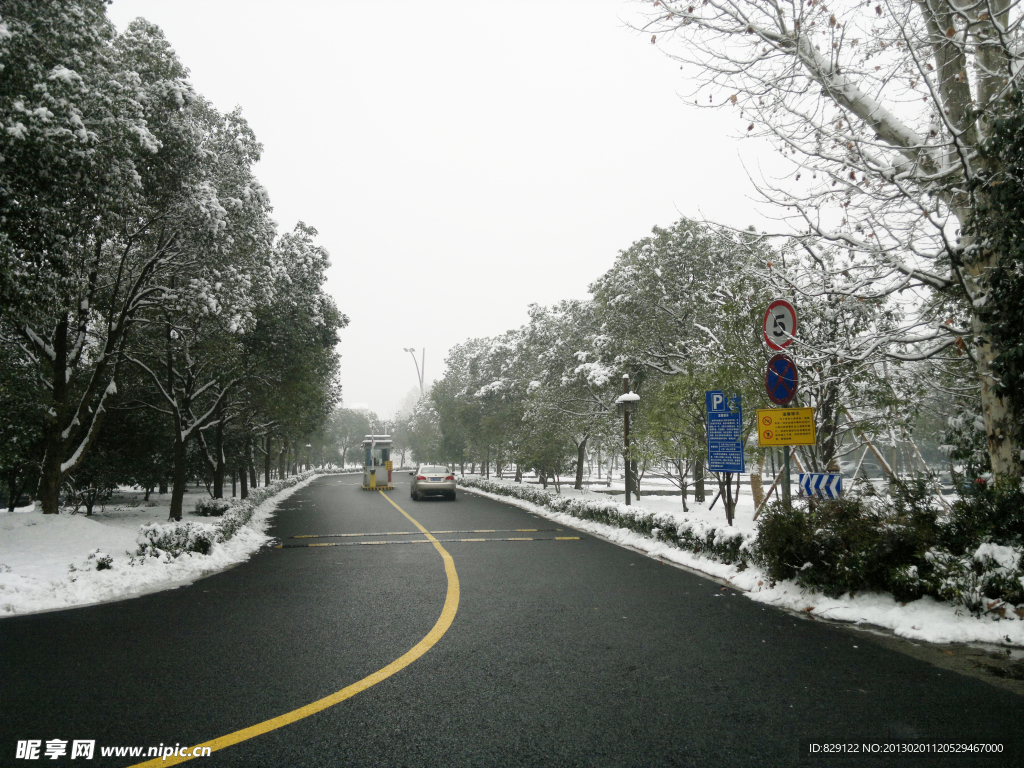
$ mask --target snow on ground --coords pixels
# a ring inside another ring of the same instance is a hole
[[[128,598],[185,585],[244,561],[269,540],[265,530],[278,503],[313,480],[315,475],[285,489],[259,506],[248,523],[228,541],[214,545],[209,555],[187,554],[167,562],[152,557],[129,564],[138,547],[139,528],[144,524],[167,522],[171,494],[153,495],[146,503],[143,491],[119,490],[110,504],[92,516],[66,514],[44,515],[33,506],[0,513],[0,617],[73,607]],[[218,518],[198,517],[191,514],[197,500],[209,496],[205,490],[190,489],[185,495],[183,520],[202,526],[214,527]],[[96,571],[96,559],[89,556],[97,550],[111,559],[111,568]]]
[[[736,566],[726,565],[629,530],[576,518],[514,498],[492,494],[466,486],[464,490],[518,506],[563,525],[585,531],[664,560],[710,575],[744,592],[752,600],[821,618],[882,627],[908,639],[936,643],[962,643],[979,642],[1024,647],[1024,619],[1010,612],[1002,619],[993,616],[975,617],[965,610],[927,597],[903,605],[888,594],[864,593],[834,599],[804,589],[789,580],[770,587],[764,573],[754,566],[741,571]],[[661,514],[670,513],[684,520],[726,527],[723,504],[720,500],[711,508],[717,485],[706,486],[707,502],[695,503],[691,494],[687,501],[688,512],[684,512],[680,496],[644,496],[633,500],[633,508]],[[758,524],[753,519],[754,505],[748,486],[744,486],[739,497],[734,527],[753,536]],[[592,490],[574,490],[571,481],[561,486],[562,495],[577,498],[624,501],[623,496],[612,496]],[[511,480],[499,480],[492,475],[490,481],[514,484]],[[659,488],[653,484],[645,484],[640,487]],[[611,488],[622,488],[621,482]]]
[[[146,503],[141,492],[121,491],[105,509],[93,515],[45,515],[31,507],[0,514],[0,617],[79,606],[126,598],[184,585],[244,561],[270,539],[265,532],[277,503],[312,481],[311,477],[265,501],[233,539],[215,546],[209,555],[184,555],[167,563],[150,557],[142,564],[128,565],[138,546],[139,526],[167,521],[170,495],[154,496]],[[885,594],[861,594],[833,599],[803,589],[789,581],[770,586],[758,568],[737,569],[628,530],[574,518],[522,501],[469,488],[465,490],[518,506],[561,524],[583,530],[658,558],[708,574],[745,592],[750,599],[823,618],[884,627],[908,639],[939,643],[976,642],[1024,646],[1024,621],[1009,612],[1006,619],[976,618],[965,611],[926,597],[904,605]],[[688,512],[684,512],[679,496],[643,496],[634,502],[634,509],[675,515],[690,521],[725,527],[722,502],[709,507],[715,491],[711,486],[707,501],[699,504],[688,498]],[[743,487],[738,503],[734,527],[753,536],[756,530],[749,487]],[[199,525],[215,525],[216,519],[189,515],[198,499],[207,496],[205,490],[190,490],[185,499],[185,519]],[[575,491],[570,484],[562,486],[562,495],[593,499],[624,499],[591,490]],[[88,556],[97,549],[112,559],[112,568],[98,571]]]

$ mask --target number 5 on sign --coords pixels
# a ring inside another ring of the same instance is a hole
[[[771,303],[764,317],[763,326],[763,338],[769,348],[774,351],[782,351],[792,343],[797,331],[797,319],[795,309],[791,303],[781,298]]]

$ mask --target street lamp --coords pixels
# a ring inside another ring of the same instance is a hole
[[[421,361],[416,361],[415,348],[404,348],[402,350],[411,354],[417,371],[421,396],[424,394],[425,353],[425,348],[422,349],[421,356]]]
[[[624,449],[625,479],[625,502],[627,506],[631,505],[632,477],[631,466],[629,455],[629,422],[630,414],[635,413],[640,396],[630,390],[628,374],[623,374],[623,394],[615,401],[617,414],[623,417],[624,425]]]

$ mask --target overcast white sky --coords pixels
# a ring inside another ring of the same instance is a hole
[[[290,230],[299,219],[316,227],[333,260],[327,287],[352,323],[342,333],[341,378],[346,406],[364,404],[387,417],[417,383],[415,367],[404,347],[426,348],[426,380],[440,378],[448,349],[470,337],[495,335],[527,321],[527,305],[587,296],[587,285],[610,267],[618,251],[685,213],[741,226],[762,223],[747,198],[753,193],[743,165],[754,170],[759,146],[731,138],[744,131],[738,116],[688,108],[678,93],[687,89],[676,63],[628,26],[644,7],[630,0],[295,0],[115,0],[108,13],[119,29],[139,15],[159,25],[191,74],[194,87],[224,112],[239,104],[265,149],[256,173],[271,195],[280,229]]]

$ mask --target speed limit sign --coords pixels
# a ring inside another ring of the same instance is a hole
[[[771,303],[764,317],[763,330],[763,336],[767,345],[771,350],[780,351],[786,348],[793,342],[797,329],[797,321],[795,309],[791,303],[783,299],[778,299]]]

